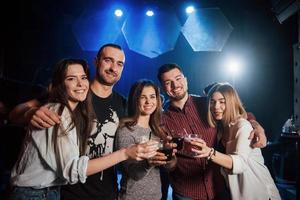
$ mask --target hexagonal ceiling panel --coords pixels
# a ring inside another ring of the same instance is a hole
[[[219,8],[207,8],[205,9],[197,9],[194,13],[190,14],[185,23],[182,29],[182,33],[187,40],[194,51],[221,51],[223,48],[233,29],[233,28],[222,12]]]
[[[73,27],[73,33],[75,36],[82,49],[88,51],[97,51],[102,44],[110,43],[114,43],[117,39],[120,34],[121,34],[121,30],[124,20],[123,18],[119,18],[115,16],[113,12],[103,11],[98,12],[94,12],[94,14],[90,11],[91,12],[86,12],[79,17],[74,23],[72,29]]]
[[[177,39],[180,33],[181,27],[180,23],[175,13],[171,10],[161,10],[159,11],[154,11],[154,15],[150,17],[145,15],[145,13],[141,12],[136,12],[132,13],[126,20],[122,28],[123,33],[129,48],[134,51],[147,57],[152,58],[156,57],[164,53],[174,49]]]

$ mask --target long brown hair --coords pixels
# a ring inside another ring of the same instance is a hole
[[[60,106],[58,110],[58,114],[61,115],[65,107],[69,110],[71,117],[72,121],[68,126],[67,130],[65,130],[65,135],[70,130],[75,127],[76,129],[78,141],[80,148],[80,155],[84,155],[87,145],[87,140],[92,130],[92,124],[95,117],[94,111],[92,106],[91,95],[88,91],[87,98],[83,101],[78,103],[78,104],[74,110],[71,109],[68,102],[68,96],[66,92],[65,80],[67,72],[69,66],[73,64],[78,64],[82,66],[85,73],[89,78],[89,70],[88,65],[86,61],[81,59],[63,59],[56,64],[53,75],[52,79],[51,88],[49,96],[49,102],[60,103]],[[52,139],[55,151],[57,154],[57,143],[59,124],[57,124],[54,128],[53,138]]]
[[[232,122],[234,122],[240,117],[246,118],[247,113],[246,112],[238,95],[234,88],[228,83],[219,83],[217,84],[211,88],[208,94],[208,122],[211,127],[215,127],[217,123],[217,122],[214,118],[210,110],[211,103],[210,103],[212,96],[215,92],[219,92],[224,96],[225,100],[225,106],[226,106],[222,120],[221,120],[224,127],[226,127]]]
[[[154,133],[156,135],[159,137],[163,137],[163,131],[160,126],[161,120],[162,105],[161,104],[160,91],[158,87],[151,80],[143,79],[134,83],[131,88],[129,93],[128,100],[128,117],[120,121],[120,127],[124,127],[125,126],[129,129],[131,130],[131,127],[137,124],[138,117],[140,116],[139,103],[139,99],[144,88],[146,87],[150,87],[154,88],[156,96],[157,102],[157,106],[154,112],[150,115],[150,119],[149,124],[151,129]]]

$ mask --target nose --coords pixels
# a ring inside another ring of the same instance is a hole
[[[113,72],[117,72],[117,70],[118,64],[116,62],[112,62],[111,67],[110,65],[110,70]]]
[[[83,79],[82,81],[80,77],[78,80],[77,78],[77,86],[82,86],[83,82]]]
[[[217,109],[221,108],[220,107],[220,103],[219,102],[215,102],[214,104],[214,108]]]
[[[178,82],[176,81],[172,81],[171,83],[171,87],[174,88],[176,88],[178,86]]]
[[[147,96],[145,99],[145,104],[149,104],[149,98]]]

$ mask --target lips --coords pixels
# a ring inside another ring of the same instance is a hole
[[[174,93],[180,93],[182,90],[182,88],[177,88],[171,91]]]
[[[221,112],[213,112],[213,115],[216,117],[222,117],[223,113]]]
[[[118,74],[115,73],[110,71],[105,71],[107,75],[108,74],[109,76],[118,77]]]
[[[74,90],[74,92],[79,93],[85,93],[86,90],[84,89],[80,89],[78,90]]]

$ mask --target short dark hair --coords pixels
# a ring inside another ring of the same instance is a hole
[[[161,78],[162,74],[166,73],[167,72],[172,70],[173,69],[177,69],[181,72],[183,72],[180,66],[175,63],[166,63],[168,64],[164,64],[160,66],[158,70],[157,77],[160,83],[161,83],[162,79]]]
[[[103,44],[105,45],[101,46],[97,54],[97,58],[99,58],[101,55],[104,48],[108,47],[112,47],[120,50],[123,51],[122,47],[119,45],[112,43],[106,43],[108,44]]]

